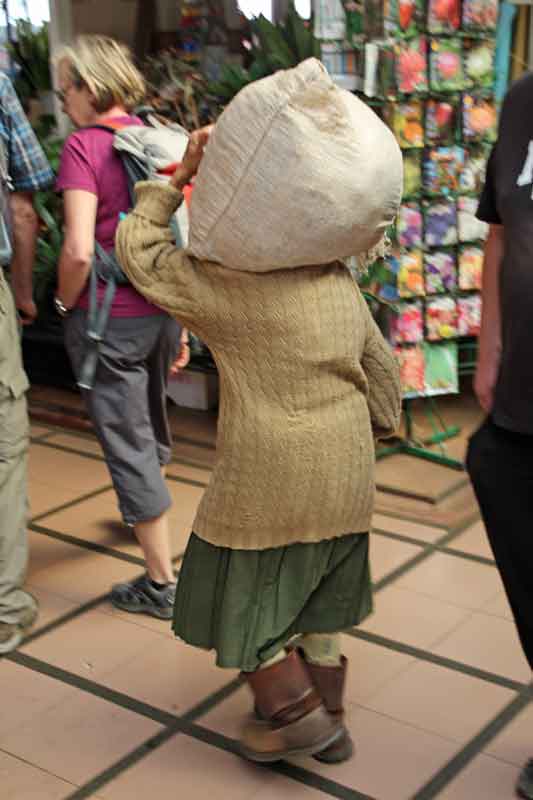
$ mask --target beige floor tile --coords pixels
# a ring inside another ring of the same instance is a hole
[[[153,631],[166,638],[176,640],[171,628],[171,620],[161,620],[146,614],[139,614],[127,612],[114,607],[109,601],[105,601],[97,607],[99,612],[110,615],[119,620],[131,625]]]
[[[179,477],[197,481],[207,484],[211,474],[211,468],[204,468],[177,463],[170,463],[167,467],[167,475],[173,475]]]
[[[478,609],[488,602],[501,588],[501,582],[497,571],[494,567],[465,560],[455,556],[442,553],[434,553],[423,562],[398,579],[397,585],[402,588],[407,588],[461,607],[467,609]]]
[[[74,783],[84,783],[159,731],[161,727],[153,721],[94,696],[79,692],[63,703],[38,715],[30,722],[5,735],[0,737],[0,748],[29,761],[37,766]]]
[[[493,555],[485,532],[485,528],[482,521],[478,520],[450,543],[450,547],[476,555],[482,556],[488,558],[493,559]]]
[[[501,617],[513,622],[513,615],[504,590],[501,590],[498,594],[487,603],[481,610],[483,613]]]
[[[254,766],[235,756],[183,735],[177,735],[141,761],[104,787],[99,789],[99,794],[109,800],[131,800],[135,798],[153,797],[155,791],[158,797],[178,797],[190,800],[246,800],[273,781],[274,774],[263,768]]]
[[[140,654],[148,651],[157,652],[166,639],[146,629],[92,610],[82,615],[39,638],[22,646],[23,651],[46,662],[89,679],[98,680],[100,676],[107,674],[122,664],[126,670],[129,662]]]
[[[485,753],[521,768],[527,760],[533,757],[533,706],[529,705],[513,720],[503,730],[486,748]]]
[[[396,583],[375,594],[375,612],[360,627],[365,630],[420,648],[429,648],[453,630],[472,613],[449,603],[402,588],[398,588]]]
[[[381,514],[374,514],[373,519],[373,526],[379,529],[412,537],[427,542],[434,542],[446,534],[446,529],[431,526]]]
[[[331,798],[331,794],[315,789],[289,778],[285,778],[279,775],[275,775],[272,780],[268,780],[268,785],[264,787],[250,797],[250,800],[315,800]]]
[[[371,572],[373,583],[378,581],[404,564],[409,560],[420,553],[420,547],[391,539],[377,534],[370,535],[370,562]]]
[[[348,659],[348,668],[346,681],[345,700],[346,706],[365,702],[384,686],[396,680],[414,660],[409,656],[345,635],[342,639],[342,652]]]
[[[62,800],[75,790],[75,786],[5,752],[0,752],[0,784],[3,800]]]
[[[70,434],[58,432],[51,437],[47,439],[47,443],[101,456],[103,457],[103,452],[97,439],[92,436],[84,436],[80,434]]]
[[[178,640],[165,638],[149,650],[138,655],[128,663],[107,674],[101,681],[108,686],[149,704],[173,713],[183,714],[236,677],[237,671],[217,669],[212,654],[186,645]]]
[[[515,697],[515,692],[454,671],[428,663],[418,662],[410,667],[364,704],[371,709],[449,739],[464,741],[472,737],[506,705]]]
[[[74,490],[81,495],[88,493],[110,482],[109,474],[105,463],[74,454],[57,450],[34,443],[30,448],[29,463],[29,473],[30,481],[34,479],[53,487],[60,483],[64,486]]]
[[[53,510],[61,505],[72,502],[84,494],[77,489],[73,489],[64,485],[58,481],[54,486],[43,482],[34,476],[30,476],[28,489],[29,499],[29,516],[32,518]]]
[[[347,722],[355,741],[357,753],[354,759],[334,767],[323,765],[309,759],[300,759],[295,762],[299,765],[380,800],[405,800],[453,755],[457,748],[457,744],[366,709],[353,707],[348,709]],[[201,720],[201,725],[232,738],[238,738],[240,721],[250,710],[252,701],[248,689],[244,687],[224,702],[220,704]]]
[[[36,622],[32,628],[31,633],[36,632],[47,625],[57,620],[78,607],[78,603],[55,594],[41,588],[28,583],[25,588],[36,598],[39,604],[39,614]]]
[[[453,632],[433,648],[435,653],[458,660],[476,667],[505,676],[518,681],[527,682],[531,681],[531,671],[522,652],[514,624],[504,619],[475,612]]]
[[[62,702],[69,702],[78,691],[59,681],[2,658],[0,662],[0,686],[4,688],[1,693],[2,698],[0,720],[0,737],[4,736],[29,722],[46,710],[55,706]],[[0,788],[2,783],[0,778]]]
[[[515,782],[518,774],[516,768],[495,759],[486,756],[480,755],[468,766],[458,776],[455,780],[438,795],[439,800],[489,800],[516,800],[514,789]]]
[[[30,423],[30,438],[40,437],[51,433],[53,429],[34,423]]]
[[[39,587],[62,597],[83,603],[109,592],[114,583],[129,580],[142,572],[143,567],[108,556],[93,552],[81,546],[65,543],[41,533],[30,532],[30,559],[28,581],[32,586]]]

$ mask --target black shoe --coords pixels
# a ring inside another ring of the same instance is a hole
[[[134,581],[118,584],[113,586],[110,596],[111,603],[119,609],[134,613],[145,613],[158,618],[168,620],[172,619],[176,588],[176,583],[170,583],[161,589],[155,588],[148,575],[144,574]]]
[[[533,800],[533,758],[527,761],[520,774],[516,786],[516,792],[518,796],[526,799],[527,800]]]

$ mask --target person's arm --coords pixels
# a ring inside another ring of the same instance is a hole
[[[91,267],[94,249],[94,239],[97,204],[97,198],[95,194],[87,191],[75,189],[64,190],[64,240],[60,256],[58,268],[58,283],[57,296],[68,309],[72,308],[76,303],[87,281]]]
[[[397,432],[400,424],[402,403],[402,397],[398,363],[389,345],[385,340],[372,316],[365,300],[358,291],[361,309],[365,317],[366,337],[362,360],[362,367],[368,382],[368,392],[367,399],[373,432],[376,438],[384,438]]]
[[[9,203],[12,224],[11,231],[13,255],[11,261],[11,284],[17,309],[23,324],[31,324],[37,316],[37,309],[33,299],[33,286],[32,277],[38,231],[38,216],[34,208],[31,192],[16,192],[10,194]]]
[[[499,280],[504,248],[504,225],[491,224],[487,241],[485,246],[482,285],[482,304],[481,327],[478,343],[478,358],[474,383],[474,389],[480,405],[486,413],[490,413],[493,402],[493,395],[500,365],[501,351],[501,318]]]

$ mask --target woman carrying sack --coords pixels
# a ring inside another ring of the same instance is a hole
[[[232,101],[213,128],[193,133],[183,162],[167,187],[149,181],[137,185],[137,207],[119,226],[116,242],[118,260],[138,290],[192,329],[209,346],[219,370],[221,390],[216,459],[212,477],[199,507],[180,573],[174,613],[174,633],[195,647],[215,650],[219,667],[242,669],[254,696],[255,709],[242,730],[242,753],[251,760],[267,762],[307,753],[329,763],[348,759],[354,748],[343,722],[343,692],[347,663],[341,653],[339,632],[361,622],[372,610],[368,552],[374,489],[374,436],[393,434],[399,423],[401,397],[396,363],[342,258],[374,249],[397,213],[402,187],[401,155],[392,134],[373,112],[351,94],[335,87],[321,64],[313,59],[250,85]],[[191,205],[189,250],[174,247],[168,221],[182,199],[181,190],[199,168]]]

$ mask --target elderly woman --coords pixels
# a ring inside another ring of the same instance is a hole
[[[102,447],[125,523],[133,528],[146,558],[147,573],[136,581],[115,586],[110,597],[114,605],[129,612],[142,612],[164,619],[171,619],[176,583],[169,550],[167,512],[172,502],[162,473],[171,456],[171,439],[166,410],[167,375],[180,349],[180,325],[166,313],[148,301],[130,284],[117,287],[100,353],[92,390],[82,389],[84,401]],[[145,85],[126,48],[107,36],[83,36],[60,54],[58,61],[59,94],[65,112],[78,129],[67,138],[62,154],[57,186],[64,194],[65,236],[59,263],[56,308],[64,318],[66,345],[75,373],[79,379],[88,345],[89,279],[96,241],[106,251],[112,250],[120,214],[131,207],[125,170],[113,146],[113,128],[142,124],[131,112],[144,96]],[[97,293],[99,305],[105,292],[105,283],[99,282]]]
[[[199,508],[180,573],[174,615],[174,633],[193,646],[215,650],[219,667],[242,669],[255,698],[255,713],[244,725],[242,754],[255,761],[273,761],[297,754],[311,754],[327,763],[350,758],[353,747],[343,723],[342,700],[347,661],[341,654],[339,632],[359,623],[372,610],[368,553],[374,485],[374,436],[391,434],[399,424],[400,394],[396,363],[350,273],[340,259],[375,247],[395,216],[401,194],[401,156],[393,136],[372,111],[352,95],[335,87],[319,61],[312,60],[248,86],[226,109],[213,129],[196,132],[170,187],[148,182],[138,185],[136,209],[119,226],[116,243],[119,260],[139,291],[199,334],[212,351],[220,373],[221,398],[216,461],[211,481]],[[176,249],[167,223],[181,200],[181,191],[200,164],[191,207],[190,247],[186,252]]]

